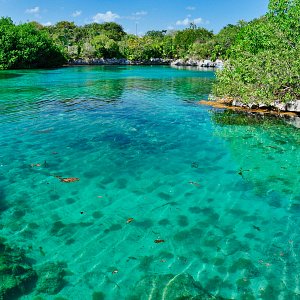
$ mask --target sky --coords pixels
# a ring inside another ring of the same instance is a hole
[[[52,25],[61,20],[73,21],[78,25],[82,25],[94,22],[102,23],[112,21],[121,24],[126,32],[141,35],[145,33],[149,30],[175,30],[187,28],[192,21],[198,26],[204,27],[217,33],[222,28],[228,24],[234,24],[240,20],[248,21],[261,16],[267,12],[268,0],[157,0],[84,0],[13,0],[0,0],[0,16],[11,17],[16,24],[34,20],[44,25]]]

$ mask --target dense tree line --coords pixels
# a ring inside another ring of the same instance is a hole
[[[268,14],[248,23],[241,21],[234,25],[227,25],[217,34],[191,24],[189,28],[177,31],[149,31],[143,36],[128,34],[124,31],[121,25],[111,22],[101,24],[95,23],[77,27],[73,22],[62,21],[50,26],[44,26],[35,22],[15,25],[10,18],[0,18],[0,69],[48,67],[58,66],[71,59],[86,58],[124,58],[132,60],[147,60],[151,58],[185,58],[202,59],[209,58],[213,60],[219,58],[226,61],[225,67],[217,73],[217,83],[214,88],[214,94],[219,97],[231,97],[246,102],[256,102],[270,103],[277,99],[284,102],[300,98],[300,0],[270,0]]]
[[[217,77],[218,81],[215,87],[215,95],[222,97],[231,97],[247,103],[265,103],[270,104],[277,100],[287,102],[291,100],[300,99],[300,0],[270,0],[268,13],[264,16],[251,22],[245,26],[243,26],[230,50],[229,60],[223,70],[218,73]]]
[[[148,60],[152,58],[193,58],[198,59],[211,58],[226,58],[230,47],[243,24],[233,25],[228,25],[216,35],[204,28],[200,28],[192,24],[184,30],[172,31],[163,30],[159,31],[148,31],[143,37],[125,33],[121,25],[111,22],[101,24],[95,23],[77,27],[74,22],[62,21],[50,26],[44,26],[36,22],[31,22],[19,25],[14,25],[10,18],[1,18],[0,23],[0,68],[24,68],[47,67],[60,65],[70,59],[107,58],[125,58],[131,60]]]
[[[42,31],[38,30],[33,24],[28,23],[16,26],[10,18],[0,18],[0,69],[29,68],[50,67],[59,66],[65,62],[65,58],[61,50],[56,46],[48,35]]]
[[[212,32],[202,28],[198,28],[192,24],[189,28],[180,31],[168,32],[167,30],[157,31],[148,31],[143,37],[125,33],[121,25],[111,22],[101,24],[95,23],[89,24],[82,26],[77,26],[72,22],[62,21],[54,25],[41,28],[41,30],[48,33],[58,46],[63,48],[68,57],[72,59],[81,58],[124,58],[132,60],[146,60],[152,58],[182,58],[189,55],[189,51],[194,43],[205,43],[214,36]]]

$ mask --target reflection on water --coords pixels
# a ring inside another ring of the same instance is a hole
[[[299,174],[299,135],[296,129],[271,119],[247,119],[222,113],[212,114],[207,109],[196,104],[199,99],[208,97],[215,73],[159,67],[119,66],[113,67],[94,67],[77,67],[38,71],[24,71],[22,77],[8,78],[0,81],[0,206],[1,210],[0,231],[0,260],[6,262],[0,269],[0,275],[4,284],[0,288],[2,298],[39,299],[141,299],[211,298],[250,299],[297,299],[299,291]]]
[[[0,74],[0,80],[4,79],[5,81],[5,79],[16,78],[22,76],[22,74],[12,73],[1,71]]]
[[[157,67],[138,67],[108,66],[100,66],[98,67],[75,67],[54,71],[27,71],[23,80],[10,80],[2,81],[0,93],[0,114],[20,113],[20,106],[29,113],[41,109],[46,105],[57,105],[57,101],[64,105],[75,105],[82,104],[89,109],[92,106],[101,106],[106,103],[112,103],[121,99],[124,92],[130,93],[133,89],[137,91],[142,91],[146,93],[153,91],[163,93],[167,92],[177,97],[182,97],[183,101],[198,100],[206,97],[210,90],[215,76],[210,71],[209,76],[199,76],[199,74],[186,72],[189,76],[176,76],[176,71],[169,77],[161,79],[156,71]],[[18,77],[20,75],[11,70],[9,74],[0,72],[0,76],[7,79]],[[149,76],[144,76],[143,71],[149,74]],[[74,80],[75,75],[82,76]],[[67,78],[65,74],[71,75]]]
[[[252,184],[257,193],[261,196],[272,193],[273,198],[277,198],[278,205],[281,197],[289,196],[291,201],[288,205],[293,205],[294,201],[298,199],[297,189],[300,187],[300,139],[299,130],[286,124],[283,119],[279,119],[271,116],[252,115],[227,111],[221,112],[212,112],[212,118],[215,123],[222,126],[216,129],[217,134],[229,143],[230,150],[236,161],[240,166],[239,174],[245,180]],[[274,206],[276,201],[272,199],[271,201]]]

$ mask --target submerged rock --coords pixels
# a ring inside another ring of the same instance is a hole
[[[148,275],[141,279],[136,285],[134,289],[135,293],[127,299],[140,299],[138,300],[155,299],[159,300],[162,299],[166,300],[193,299],[200,299],[204,300],[211,299],[222,299],[209,294],[209,293],[204,290],[199,282],[195,281],[191,275],[187,274],[179,274],[177,275],[168,274],[164,275]]]
[[[8,246],[4,244],[3,240],[0,240],[0,299],[17,299],[21,296],[26,294],[30,292],[36,283],[37,277],[36,273],[31,266],[23,251],[19,249],[13,249]]]
[[[295,117],[291,117],[286,120],[288,124],[289,124],[295,127],[300,129],[300,117],[294,116]]]
[[[65,282],[64,278],[65,274],[65,264],[61,263],[57,263],[49,262],[41,266],[37,271],[38,274],[37,291],[41,293],[45,293],[51,295],[57,294],[64,286],[66,282]]]
[[[223,66],[223,62],[220,60],[218,60],[214,62],[210,60],[205,60],[187,59],[178,59],[171,62],[171,66],[190,66],[208,68],[216,68],[214,67],[222,68]]]
[[[300,100],[293,100],[295,101],[291,101],[286,104],[286,110],[292,112],[300,112]]]

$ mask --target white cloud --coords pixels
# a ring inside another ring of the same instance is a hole
[[[51,26],[53,24],[50,22],[45,22],[47,23],[42,23],[43,26]]]
[[[144,16],[148,14],[148,12],[146,11],[139,11],[134,13],[131,15],[138,16]]]
[[[187,9],[185,10],[195,10],[197,8],[193,6],[189,6],[185,8]]]
[[[140,20],[149,13],[146,11],[141,10],[143,11],[138,11],[133,13],[129,16],[125,16],[121,18],[126,19],[136,21]]]
[[[74,17],[77,17],[81,15],[82,13],[82,11],[78,11],[78,10],[72,13],[73,18]]]
[[[190,22],[189,18],[185,18],[184,20],[180,20],[176,21],[176,25],[180,25],[178,26],[183,25],[188,25]]]
[[[40,9],[37,5],[36,7],[27,9],[26,10],[25,12],[29,14],[38,14],[40,11]]]
[[[117,14],[110,12],[112,11],[108,11],[105,13],[98,13],[93,17],[93,21],[97,23],[106,22],[114,22],[115,20],[120,18],[121,17]]]
[[[193,22],[195,24],[199,24],[203,23],[203,19],[199,17],[199,18],[194,19]]]
[[[178,20],[176,23],[176,25],[181,26],[186,26],[192,23],[196,25],[199,24],[203,23],[203,19],[199,17],[200,18],[191,19],[188,17],[183,20]]]

